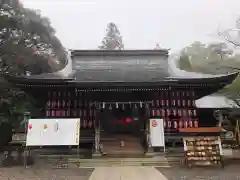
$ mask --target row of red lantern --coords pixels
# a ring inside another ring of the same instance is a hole
[[[166,117],[170,116],[179,117],[177,116],[184,117],[195,117],[197,116],[197,112],[196,109],[152,109],[150,112],[150,117]]]
[[[159,91],[161,92],[156,92],[154,93],[155,97],[161,97],[161,99],[163,99],[169,97],[193,97],[195,96],[195,92],[193,91],[178,91],[174,92],[173,90],[173,92],[165,91]],[[85,97],[87,96],[86,92],[81,92],[75,91],[74,93],[69,91],[68,92],[66,91],[51,91],[53,92],[48,92],[48,96],[49,98],[70,97],[73,95],[76,97]]]
[[[71,109],[63,110],[59,109],[57,110],[46,110],[46,116],[49,117],[89,117],[90,119],[94,119],[96,116],[96,111],[91,109],[87,109],[75,110],[69,110]]]
[[[89,107],[91,105],[93,108],[94,104],[92,102],[80,100],[75,100],[74,99],[73,104],[71,100],[48,100],[47,103],[47,108],[68,108],[72,107],[76,108],[83,107]]]
[[[185,128],[191,127],[189,128],[195,128],[199,127],[198,121],[197,119],[195,120],[165,120],[164,123],[164,128],[167,128],[172,129],[170,128],[174,129]]]
[[[48,100],[47,103],[47,108],[68,108],[72,107],[76,108],[85,107],[95,107],[95,105],[94,103],[90,101],[78,100]],[[155,108],[163,107],[167,107],[171,106],[176,107],[195,107],[195,100],[183,100],[177,99],[179,100],[170,100],[172,101],[166,100],[153,100],[151,106],[152,107],[157,107]],[[130,103],[128,104],[132,107],[138,108],[138,106],[142,107],[147,105],[143,102],[139,102],[137,105],[137,103],[133,104]],[[102,105],[101,107],[110,109],[114,107],[114,104],[109,104],[107,105],[103,103],[100,105]],[[116,103],[115,106],[117,108],[119,107],[124,108],[125,105],[120,103]]]
[[[195,107],[195,100],[193,99],[184,100],[186,99],[174,99],[170,100],[162,99],[160,100],[153,100],[151,105],[153,106],[151,107],[167,107],[171,106],[176,107]]]

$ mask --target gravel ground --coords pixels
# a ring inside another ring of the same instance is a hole
[[[93,170],[93,169],[82,168],[76,169],[78,168],[72,169],[61,169],[41,168],[27,168],[19,167],[15,167],[13,168],[1,168],[0,171],[0,180],[88,180]]]
[[[158,170],[170,180],[240,180],[240,164],[238,165],[229,165],[227,166],[223,169],[219,167],[194,167],[190,169],[176,166],[171,168],[155,168]]]

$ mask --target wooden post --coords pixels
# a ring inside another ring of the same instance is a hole
[[[93,152],[93,156],[96,157],[97,157],[101,156],[100,143],[100,122],[99,117],[100,116],[96,115],[95,122],[95,127],[94,125],[95,131],[95,139]]]

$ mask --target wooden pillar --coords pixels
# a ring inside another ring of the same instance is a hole
[[[95,137],[93,152],[93,154],[91,154],[95,157],[98,157],[102,155],[101,153],[100,142],[100,125],[99,112],[97,112],[96,115],[94,123]]]

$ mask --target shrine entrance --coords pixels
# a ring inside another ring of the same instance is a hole
[[[101,135],[100,142],[101,150],[103,154],[108,156],[110,155],[122,157],[123,156],[138,156],[144,154],[144,127],[145,123],[144,118],[144,109],[138,107],[131,104],[121,104],[121,105],[103,109],[100,115],[100,119]]]

